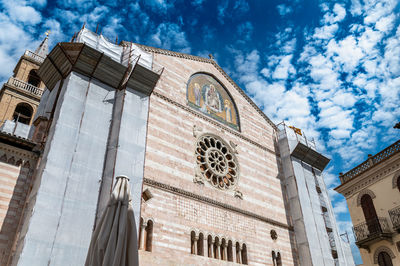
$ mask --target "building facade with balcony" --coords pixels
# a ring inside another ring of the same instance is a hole
[[[385,266],[400,265],[400,166],[400,140],[399,140],[375,155],[369,155],[367,160],[363,162],[349,171],[339,176],[341,183],[335,190],[345,196],[354,227],[354,234],[356,239],[356,243],[360,250],[364,265],[374,265]]]
[[[0,265],[9,265],[10,261],[10,254],[16,249],[16,241],[20,231],[28,196],[32,188],[34,172],[37,163],[38,153],[35,149],[36,143],[29,139],[29,132],[45,86],[38,76],[37,71],[42,63],[48,51],[47,44],[48,40],[47,36],[34,52],[28,50],[22,55],[13,71],[13,76],[9,78],[7,82],[3,84],[0,94],[0,205]]]
[[[35,114],[45,87],[44,83],[40,79],[37,72],[48,52],[48,37],[46,37],[34,52],[27,50],[25,52],[20,58],[13,72],[13,76],[9,78],[7,82],[3,84],[0,94],[0,122],[1,130],[16,135],[26,138],[28,130],[25,129],[33,123],[33,118]]]

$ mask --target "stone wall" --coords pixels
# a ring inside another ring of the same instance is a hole
[[[11,251],[15,248],[16,231],[19,230],[26,199],[29,193],[32,181],[33,170],[35,166],[37,158],[37,155],[29,151],[2,143],[0,145],[0,265],[6,265]]]
[[[142,201],[142,218],[154,220],[152,257],[144,251],[140,254],[142,261],[146,261],[145,265],[168,265],[161,262],[171,258],[171,265],[207,265],[211,263],[228,263],[191,254],[191,231],[196,230],[205,234],[219,235],[246,244],[249,265],[272,265],[271,250],[280,251],[284,265],[293,265],[292,247],[277,163],[279,156],[275,150],[275,137],[274,128],[225,76],[213,64],[156,53],[155,61],[165,67],[164,71],[150,99],[150,105],[146,152],[144,178],[149,180],[144,187],[150,190],[153,198],[146,202]],[[243,199],[236,197],[233,190],[224,191],[213,187],[206,181],[204,185],[194,183],[196,161],[195,152],[196,137],[205,133],[211,133],[217,135],[227,143],[234,143],[238,152],[237,157],[240,167],[240,177],[237,188],[243,195]],[[236,131],[192,109],[187,105],[186,94],[186,86],[190,76],[199,72],[208,73],[214,76],[226,87],[238,107],[241,129]],[[272,240],[269,233],[273,228],[278,234],[278,240]]]

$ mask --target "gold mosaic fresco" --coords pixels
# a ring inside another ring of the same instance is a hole
[[[236,108],[231,98],[223,86],[214,78],[210,75],[200,73],[192,76],[187,87],[187,97],[189,105],[207,115],[235,129],[239,130],[238,116]]]

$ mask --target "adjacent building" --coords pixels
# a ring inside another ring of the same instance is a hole
[[[349,171],[339,176],[341,183],[335,190],[345,196],[353,224],[356,243],[360,250],[364,265],[374,265],[385,266],[400,265],[400,166],[400,141],[398,141],[373,156],[368,154],[368,159],[363,162]]]
[[[3,86],[0,92],[0,205],[0,265],[7,265],[10,261],[10,255],[15,249],[17,239],[21,229],[23,214],[32,185],[33,177],[39,155],[35,150],[37,144],[28,137],[29,132],[45,86],[38,76],[37,71],[44,60],[48,52],[48,37],[46,37],[34,52],[28,50],[22,55],[14,69],[13,74]]]
[[[130,178],[133,208],[135,212],[141,265],[316,265],[353,265],[344,244],[340,241],[321,172],[329,160],[314,150],[306,154],[318,154],[319,162],[299,157],[292,149],[300,144],[292,146],[290,128],[283,133],[253,102],[221,68],[214,60],[128,42],[115,44],[83,27],[72,42],[57,44],[44,60],[36,73],[46,88],[41,94],[41,103],[32,113],[33,117],[28,124],[33,124],[24,142],[29,156],[33,156],[29,164],[29,185],[21,183],[23,191],[5,181],[5,170],[0,173],[0,186],[8,186],[11,192],[25,197],[17,201],[24,206],[5,205],[5,209],[20,211],[14,231],[10,231],[11,248],[3,248],[3,265],[83,265],[94,226],[105,207],[116,176],[125,175]],[[294,191],[293,184],[301,181],[314,186],[303,198],[304,187]],[[311,219],[318,220],[318,228],[313,231],[307,218],[311,214]],[[319,233],[318,244],[310,238],[312,233]],[[15,140],[17,131],[6,133]],[[288,171],[288,164],[301,170]],[[8,144],[0,139],[0,148]],[[6,154],[7,163],[14,161]],[[9,232],[3,224],[2,231]],[[316,252],[315,247],[324,249]]]

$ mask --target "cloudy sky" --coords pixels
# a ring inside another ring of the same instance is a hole
[[[206,57],[211,53],[222,67],[253,99],[275,123],[285,120],[306,132],[306,136],[315,138],[319,149],[332,159],[325,173],[325,178],[335,210],[341,231],[352,231],[345,199],[331,189],[338,185],[338,173],[347,171],[366,159],[367,154],[374,154],[399,139],[400,131],[393,129],[393,125],[400,120],[400,37],[399,14],[400,6],[398,0],[359,0],[337,1],[312,0],[282,1],[211,0],[173,1],[158,0],[130,1],[63,0],[56,1],[36,0],[32,1],[16,0],[2,0],[0,6],[0,81],[6,80],[10,75],[20,55],[27,49],[34,50],[47,30],[51,30],[51,46],[60,41],[69,41],[74,33],[85,23],[89,29],[95,30],[99,23],[99,31],[111,40],[125,40]],[[361,262],[359,256],[355,250],[356,262]]]

